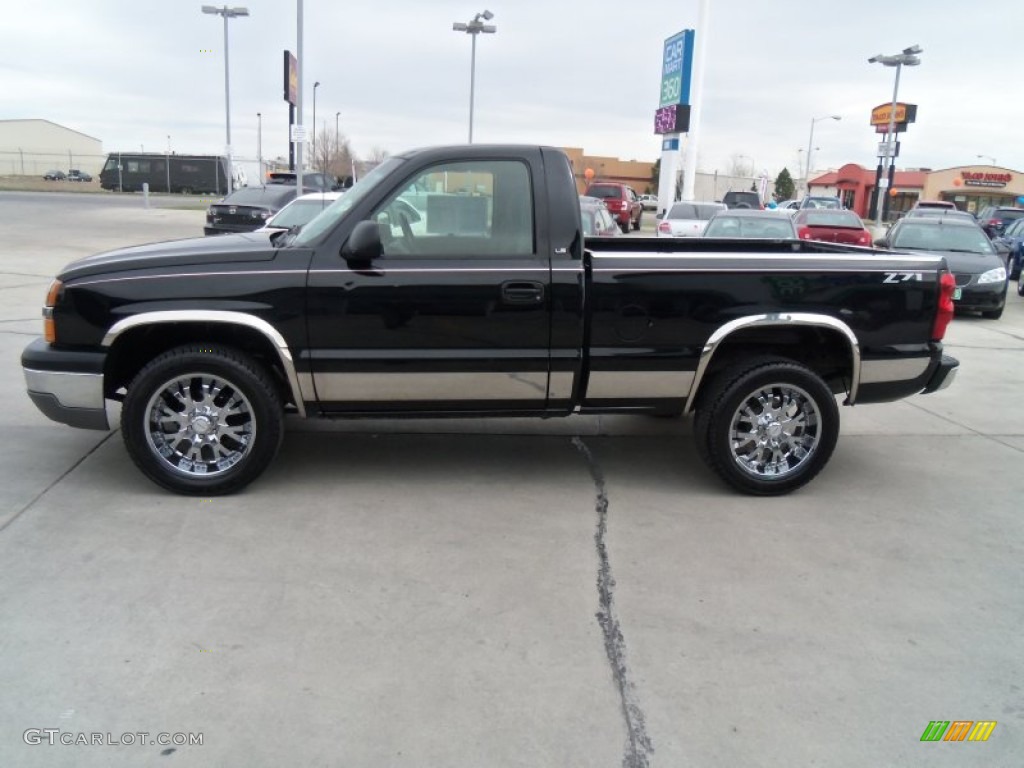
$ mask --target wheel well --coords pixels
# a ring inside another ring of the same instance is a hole
[[[118,391],[127,387],[142,368],[151,360],[170,349],[192,343],[224,345],[245,353],[264,366],[275,383],[283,402],[295,404],[298,393],[292,393],[276,347],[266,336],[254,329],[228,323],[187,322],[179,323],[146,325],[130,329],[119,335],[108,352],[104,373],[104,396],[119,400]]]
[[[803,364],[819,375],[836,394],[849,391],[852,378],[852,357],[849,340],[840,332],[829,328],[809,326],[780,326],[763,327],[742,329],[734,332],[718,345],[712,357],[700,389],[705,390],[704,383],[715,374],[747,359],[769,355],[783,357]]]

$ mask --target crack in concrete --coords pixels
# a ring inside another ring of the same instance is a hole
[[[613,592],[616,583],[612,573],[606,543],[608,508],[609,504],[605,479],[602,471],[586,444],[578,437],[572,437],[572,444],[584,457],[596,489],[596,509],[598,522],[594,537],[598,559],[597,587],[599,598],[599,609],[595,616],[603,633],[605,649],[619,695],[621,709],[627,731],[627,744],[621,768],[649,768],[649,754],[654,752],[653,744],[646,731],[644,714],[638,702],[634,684],[628,680],[625,643],[620,623],[615,613]]]

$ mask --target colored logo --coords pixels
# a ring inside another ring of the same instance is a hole
[[[987,741],[997,724],[997,721],[930,721],[919,741]]]

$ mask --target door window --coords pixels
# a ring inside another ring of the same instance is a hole
[[[426,169],[383,204],[373,216],[379,227],[385,257],[405,257],[504,258],[533,255],[535,251],[532,187],[528,168],[523,162],[511,160],[486,160],[440,164]]]

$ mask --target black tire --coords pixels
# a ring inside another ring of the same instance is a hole
[[[635,224],[633,226],[633,231],[639,231],[641,227],[642,211],[637,217]]]
[[[130,383],[123,405],[121,423],[124,443],[135,464],[149,479],[166,489],[186,495],[224,495],[239,490],[258,477],[276,455],[283,437],[283,408],[279,394],[266,370],[250,357],[227,347],[191,345],[175,348],[150,361]],[[184,418],[177,421],[178,433],[166,428],[175,426],[176,414],[192,413],[187,425]]]
[[[628,234],[630,231],[631,223],[628,218],[625,224],[619,224],[619,227],[623,234]]]
[[[806,484],[824,468],[831,456],[838,438],[840,419],[835,397],[823,380],[806,366],[782,358],[764,358],[727,368],[707,382],[694,422],[696,448],[703,461],[730,486],[745,493],[764,496],[785,494]],[[743,410],[750,416],[766,416],[764,397],[770,398],[770,405],[776,412],[772,423],[758,425],[744,417]],[[772,442],[777,440],[775,461],[760,461]],[[741,442],[732,440],[734,429],[740,434],[749,434],[750,438]],[[798,416],[804,423],[792,424]],[[786,424],[790,424],[793,432],[787,432]]]
[[[1018,296],[1024,296],[1024,264],[1019,271],[1017,285],[1017,292]]]
[[[997,320],[1002,316],[1005,306],[1005,305],[996,310],[982,312],[982,317],[986,319]],[[1018,286],[1018,291],[1020,290]]]

